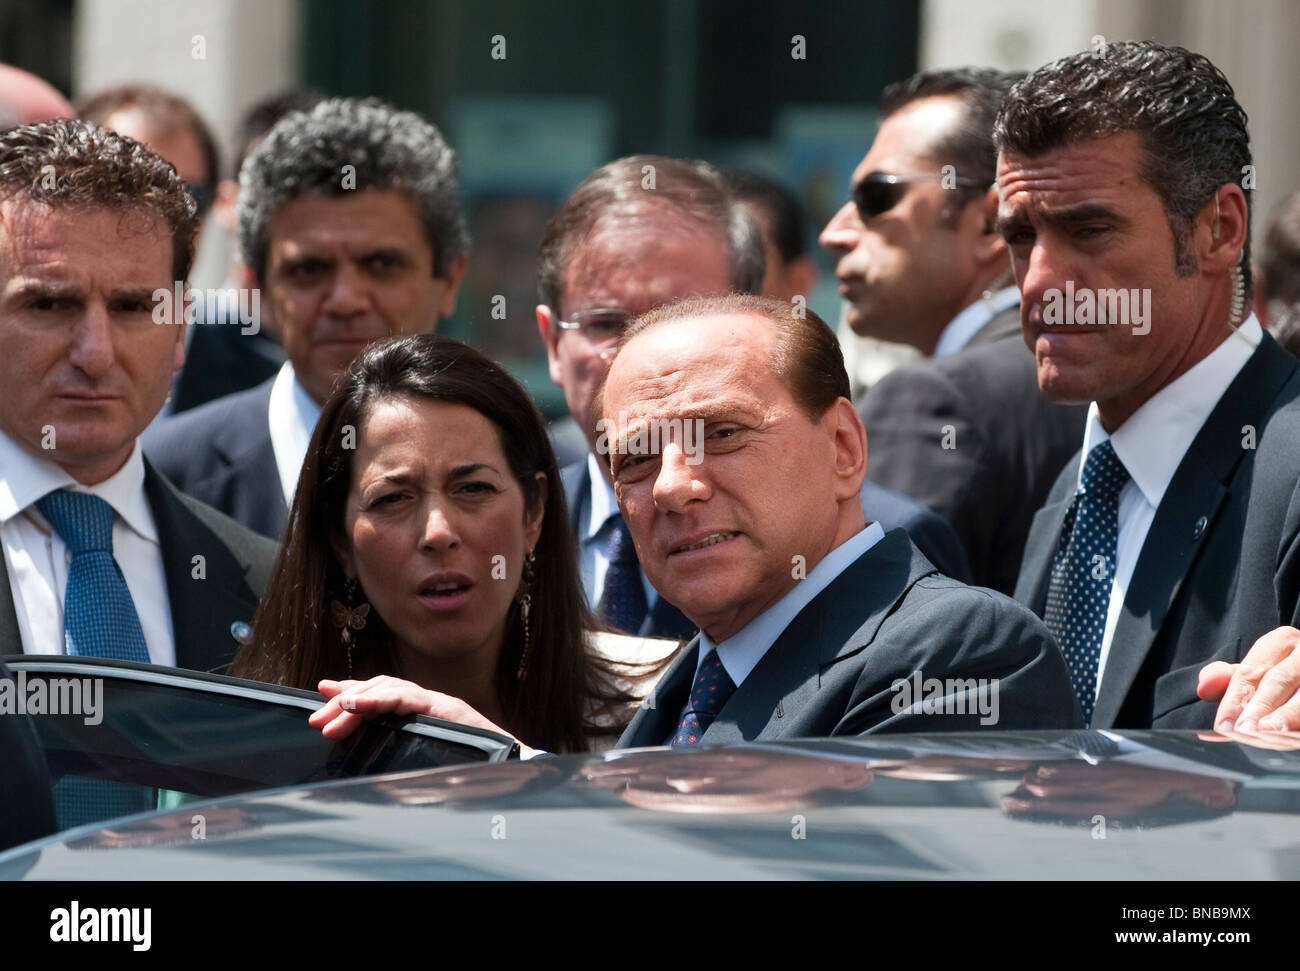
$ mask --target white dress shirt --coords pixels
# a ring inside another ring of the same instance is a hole
[[[286,505],[291,506],[300,474],[321,409],[296,378],[291,362],[285,361],[273,384],[268,407],[268,422],[273,451]]]
[[[93,486],[82,486],[53,461],[35,456],[0,432],[0,538],[23,649],[28,654],[66,654],[64,604],[70,555],[65,543],[33,504],[49,493],[63,488],[92,494],[108,502],[116,514],[112,530],[113,555],[123,573],[141,625],[151,663],[175,667],[174,632],[160,544],[154,519],[144,491],[144,464],[138,441],[124,466],[110,478]]]
[[[997,315],[1017,305],[1020,299],[1018,287],[1011,285],[981,298],[965,308],[947,324],[941,333],[932,356],[937,357],[949,356],[965,348],[978,332]]]
[[[1238,329],[1205,358],[1154,395],[1109,436],[1101,425],[1096,401],[1090,405],[1076,489],[1082,489],[1082,468],[1091,449],[1109,438],[1116,454],[1132,477],[1119,494],[1116,565],[1095,685],[1100,686],[1127,590],[1158,507],[1185,454],[1224,393],[1252,355],[1262,338],[1262,328],[1252,313]]]
[[[614,525],[612,517],[620,515],[614,490],[601,471],[600,465],[594,454],[588,452],[587,459],[590,482],[589,514],[580,538],[580,568],[582,583],[590,604],[594,609],[603,594],[605,578],[609,568],[608,545]],[[648,608],[653,610],[659,596],[642,570],[641,577],[646,594]]]
[[[702,662],[715,647],[724,668],[737,689],[797,615],[839,575],[885,536],[883,528],[878,522],[872,522],[830,552],[782,598],[730,637],[715,646],[701,630],[697,661],[697,675]],[[689,697],[678,721],[682,720],[689,705]]]

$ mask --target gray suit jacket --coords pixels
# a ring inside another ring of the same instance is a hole
[[[220,398],[167,419],[148,429],[140,439],[147,458],[182,492],[218,510],[257,533],[278,541],[282,537],[288,514],[270,435],[268,409],[274,377],[253,388]]]
[[[757,740],[898,732],[1073,728],[1080,724],[1080,715],[1059,650],[1039,620],[1005,596],[944,578],[899,528],[894,530],[847,568],[796,616],[734,693],[700,740],[703,745]],[[698,639],[681,652],[634,717],[618,743],[618,748],[663,745],[675,729],[690,690],[698,660]],[[923,713],[895,703],[902,695],[891,687],[897,678],[909,681],[916,671],[925,679],[996,679],[999,717],[996,724],[980,725],[975,685],[957,687],[965,713]]]
[[[858,409],[868,432],[868,479],[919,500],[952,524],[968,556],[973,582],[1009,594],[1013,591],[1034,510],[1041,506],[1059,470],[1079,446],[1086,418],[1087,407],[1050,404],[1039,392],[1034,357],[1021,338],[1018,306],[995,316],[962,351],[948,357],[929,359],[891,371],[858,400]]]
[[[277,549],[276,543],[250,532],[217,511],[181,494],[145,460],[145,491],[158,531],[174,631],[177,667],[206,671],[223,669],[230,663],[238,646],[231,632],[232,623],[250,621],[270,576]],[[0,655],[24,653],[4,559],[0,556]],[[195,556],[202,556],[203,577],[195,577]]]
[[[1127,591],[1098,695],[1091,727],[1210,729],[1217,705],[1196,698],[1199,671],[1210,660],[1238,661],[1260,636],[1278,626],[1300,624],[1300,368],[1296,360],[1267,335],[1215,407],[1180,463],[1152,522]],[[1042,616],[1053,560],[1077,484],[1079,451],[1061,473],[1045,506],[1034,517],[1015,597]]]

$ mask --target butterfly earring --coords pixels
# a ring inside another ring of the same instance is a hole
[[[364,629],[371,605],[363,600],[356,604],[358,584],[356,578],[350,578],[346,585],[346,604],[331,599],[331,618],[334,626],[341,629],[341,642],[345,647],[347,658],[348,678],[352,679],[352,646],[355,640],[353,632]]]

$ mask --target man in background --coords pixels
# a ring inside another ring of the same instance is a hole
[[[452,315],[467,262],[468,235],[461,206],[455,155],[436,128],[421,117],[372,100],[332,99],[282,119],[252,152],[242,168],[239,202],[240,252],[260,288],[262,316],[277,327],[288,359],[276,376],[251,389],[208,403],[160,424],[146,439],[147,454],[177,486],[266,536],[279,539],[320,409],[339,377],[370,342],[385,337],[434,332],[441,318]]]
[[[895,369],[870,388],[858,403],[872,449],[868,478],[925,503],[951,523],[965,548],[974,582],[1009,594],[1014,587],[1031,518],[1078,442],[1085,410],[1050,403],[1038,392],[1033,359],[1020,338],[1019,300],[1003,240],[993,231],[997,202],[992,127],[999,103],[1016,76],[987,69],[967,68],[921,73],[884,89],[880,130],[853,177],[852,197],[822,231],[821,243],[839,256],[837,271],[854,333],[912,345],[928,359]]]

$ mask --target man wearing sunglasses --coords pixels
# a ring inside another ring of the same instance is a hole
[[[848,307],[848,322],[856,334],[912,345],[929,359],[894,370],[857,402],[871,443],[868,479],[922,501],[949,521],[965,548],[974,582],[1009,594],[1013,590],[1032,516],[1075,448],[1083,426],[1084,408],[1049,404],[1038,391],[1033,358],[1020,339],[1019,294],[1013,283],[1005,242],[992,230],[997,208],[992,127],[1001,98],[1018,76],[986,69],[967,68],[922,73],[886,87],[880,103],[883,120],[872,147],[854,173],[850,198],[821,233],[821,243],[839,257],[837,273]]]
[[[619,514],[609,476],[610,457],[599,446],[592,406],[620,335],[633,317],[685,297],[759,292],[764,278],[764,244],[759,227],[729,191],[719,172],[705,163],[645,155],[622,158],[601,167],[583,181],[550,219],[539,251],[537,324],[548,354],[551,379],[563,389],[569,411],[586,436],[589,452],[583,460],[561,471],[580,553],[582,580],[590,603],[604,621],[628,633],[690,639],[696,626],[661,597],[644,577],[626,525]],[[871,484],[862,493],[863,510],[887,529],[901,525],[941,572],[965,580],[967,571],[958,541],[942,519],[909,498]]]

